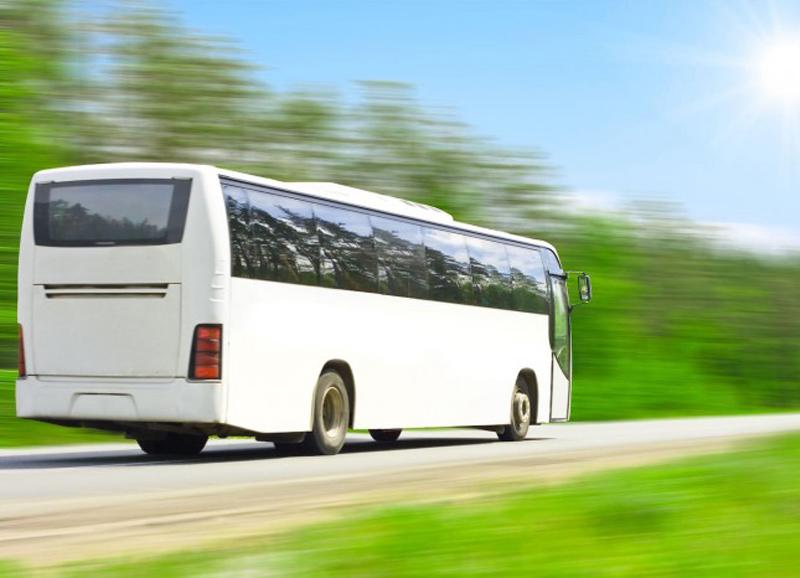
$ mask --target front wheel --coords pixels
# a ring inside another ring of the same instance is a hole
[[[399,437],[402,431],[401,429],[370,429],[369,433],[373,440],[377,442],[384,443],[388,443],[395,442]]]
[[[350,414],[349,397],[343,379],[336,371],[330,370],[320,374],[316,389],[314,407],[312,431],[306,435],[303,444],[305,449],[310,453],[325,455],[332,455],[338,453],[343,446],[349,423]]]
[[[203,435],[185,434],[169,432],[163,438],[157,439],[136,439],[139,446],[147,455],[168,456],[185,457],[198,455],[204,448],[209,437]]]
[[[519,441],[526,437],[531,421],[532,414],[531,401],[525,382],[520,378],[516,383],[512,399],[510,418],[510,423],[504,426],[502,430],[497,434],[500,440],[507,441]]]

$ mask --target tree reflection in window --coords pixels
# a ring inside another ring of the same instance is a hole
[[[511,267],[512,287],[512,305],[514,310],[544,314],[548,314],[547,287],[543,263],[539,250],[512,245],[507,245],[507,251]]]
[[[505,246],[501,243],[484,239],[472,237],[467,237],[467,244],[470,257],[473,280],[476,291],[476,300],[478,305],[507,309],[511,309],[511,277],[510,268]]]
[[[321,286],[361,291],[377,292],[377,261],[370,222],[367,214],[321,204],[314,204],[313,209],[321,245],[320,272],[320,282]]]
[[[469,259],[464,236],[453,232],[431,228],[424,228],[424,234],[429,287],[429,297],[434,300],[454,303],[469,304],[474,303]]]
[[[405,297],[428,298],[427,276],[422,228],[418,225],[394,219],[371,216],[370,220],[373,228],[378,261],[379,291],[386,294]]]
[[[239,187],[225,186],[224,189],[229,225],[232,266],[232,275],[237,277],[256,278],[250,230],[250,211],[247,191]]]
[[[379,293],[391,295],[547,314],[549,306],[545,267],[540,249],[502,242],[357,210],[304,200],[277,192],[254,190],[226,184],[224,188],[231,240],[232,275],[241,277]],[[121,229],[151,226],[145,223],[121,223]],[[552,267],[561,268],[552,252],[547,258]]]
[[[314,216],[310,203],[293,198],[252,191],[248,194],[250,199],[251,227],[255,258],[255,277],[261,279],[311,285],[317,285],[319,274],[319,244],[314,222]]]
[[[167,227],[153,224],[146,218],[137,223],[126,217],[120,219],[93,212],[79,202],[71,203],[63,199],[54,199],[49,204],[49,234],[51,238],[62,240],[78,240],[89,239],[94,240],[117,241],[138,240],[142,241],[164,239],[167,234]]]

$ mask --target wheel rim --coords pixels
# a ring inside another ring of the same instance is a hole
[[[333,386],[329,386],[324,392],[322,402],[322,428],[325,434],[329,438],[335,438],[339,437],[346,426],[345,422],[344,399],[339,389]]]
[[[512,425],[517,432],[521,432],[529,425],[531,414],[531,410],[529,397],[522,391],[518,389],[515,391],[512,410]]]

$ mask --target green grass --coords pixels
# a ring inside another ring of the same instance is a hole
[[[83,563],[58,569],[54,575],[68,577],[104,576],[113,577],[155,576],[166,578],[234,576],[359,577],[485,577],[498,576],[583,577],[778,578],[799,576],[800,564],[800,434],[754,443],[746,449],[716,456],[695,458],[666,465],[595,475],[558,487],[531,487],[491,499],[442,505],[388,507],[332,523],[305,528],[281,539],[116,563]],[[9,567],[5,576],[25,576],[21,567]]]
[[[16,371],[0,369],[0,447],[7,448],[41,445],[50,445],[70,443],[118,440],[121,437],[81,428],[69,428],[28,420],[20,419],[15,417],[15,387]],[[1,565],[0,576],[3,576]]]

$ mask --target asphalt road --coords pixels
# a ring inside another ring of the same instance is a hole
[[[201,542],[278,532],[294,525],[338,515],[345,510],[389,502],[452,499],[479,496],[526,481],[553,481],[594,470],[662,461],[681,456],[722,450],[746,438],[789,431],[800,431],[800,414],[549,425],[532,428],[527,441],[501,444],[492,433],[475,430],[405,432],[399,441],[390,445],[375,444],[366,435],[352,434],[339,456],[278,456],[271,444],[233,440],[211,442],[200,457],[182,460],[156,459],[142,454],[134,443],[107,444],[0,451],[0,558],[19,558],[29,563],[45,565],[78,558],[167,550],[193,546]]]

